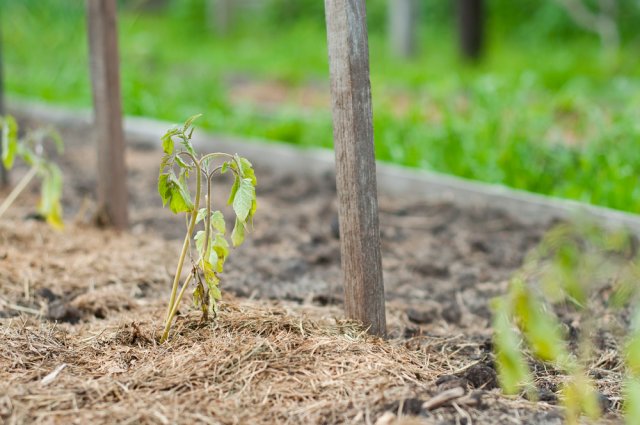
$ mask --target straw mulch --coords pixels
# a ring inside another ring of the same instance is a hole
[[[5,321],[0,332],[0,415],[9,423],[268,423],[375,423],[386,411],[399,412],[414,399],[427,400],[441,391],[433,384],[439,376],[451,373],[460,366],[460,360],[448,356],[453,341],[433,339],[409,346],[365,336],[356,324],[334,319],[307,318],[281,307],[267,306],[261,302],[225,302],[216,323],[203,325],[191,314],[180,317],[175,335],[169,344],[156,344],[160,329],[154,319],[162,316],[162,305],[150,306],[105,325],[97,322],[76,326],[58,325],[20,317]],[[416,423],[433,423],[457,413],[436,410]],[[497,394],[486,393],[483,410],[498,400]],[[531,409],[527,402],[512,402],[511,408]],[[485,416],[474,405],[474,417]],[[470,415],[461,406],[458,416]]]
[[[341,319],[341,309],[274,301],[238,299],[226,293],[216,322],[203,323],[185,304],[175,324],[172,339],[166,344],[157,343],[171,274],[165,259],[178,252],[175,244],[158,239],[71,226],[63,233],[54,232],[41,223],[5,220],[0,226],[0,318],[0,362],[0,423],[85,424],[117,423],[330,424],[336,423],[389,424],[472,424],[533,423],[560,424],[561,417],[556,406],[501,396],[495,382],[487,336],[473,338],[452,328],[447,335],[419,335],[407,339],[406,331],[411,330],[402,306],[390,305],[388,313],[390,332],[396,339],[383,340],[367,336],[358,325]]]

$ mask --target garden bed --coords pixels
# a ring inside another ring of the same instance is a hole
[[[96,160],[86,127],[72,126],[61,129],[68,149],[60,162],[66,177],[63,201],[69,226],[61,233],[33,219],[34,194],[25,195],[0,225],[0,407],[0,418],[7,423],[374,423],[392,419],[387,412],[419,415],[403,423],[450,424],[561,423],[560,409],[556,407],[560,377],[542,367],[535,371],[541,400],[533,403],[521,397],[504,398],[497,388],[491,348],[490,299],[505,292],[508,278],[521,266],[527,253],[536,246],[548,225],[520,221],[499,208],[463,206],[444,201],[427,201],[415,197],[380,195],[380,206],[383,264],[388,307],[389,341],[368,337],[354,324],[342,319],[339,241],[334,179],[330,173],[311,175],[263,168],[258,157],[253,159],[258,177],[258,210],[254,229],[246,244],[230,256],[222,281],[223,301],[217,322],[203,324],[185,301],[169,344],[157,344],[174,265],[183,235],[184,220],[163,209],[155,187],[161,150],[148,146],[128,149],[131,231],[123,234],[90,226]],[[620,363],[615,345],[602,344],[594,357],[594,369],[600,371],[596,381],[607,415],[614,422],[618,419]],[[454,394],[460,386],[465,393],[439,406],[435,397]],[[432,409],[423,409],[423,402],[430,402]]]

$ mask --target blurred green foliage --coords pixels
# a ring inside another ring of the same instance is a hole
[[[489,0],[488,53],[479,64],[469,65],[458,59],[452,2],[423,1],[420,55],[411,61],[400,61],[389,51],[385,35],[387,0],[368,0],[376,152],[383,160],[640,213],[640,187],[637,183],[640,161],[636,144],[640,141],[640,68],[637,55],[640,39],[632,30],[640,18],[640,7],[632,2],[620,2],[619,23],[623,41],[619,51],[604,51],[597,36],[579,29],[555,0]],[[124,108],[127,114],[150,116],[172,121],[201,110],[206,114],[201,126],[219,132],[277,140],[308,146],[332,147],[331,116],[328,99],[328,69],[322,0],[268,0],[243,8],[230,35],[219,37],[208,28],[206,0],[141,0],[121,2],[119,27]],[[11,95],[82,107],[91,106],[83,3],[63,0],[22,0],[2,3],[6,85]],[[311,99],[303,108],[292,96]],[[265,90],[268,102],[259,100]]]
[[[614,342],[620,354],[605,370],[618,372],[620,377],[612,379],[624,397],[624,407],[628,424],[637,424],[640,419],[640,319],[639,299],[640,257],[637,238],[620,231],[606,231],[587,223],[558,225],[546,234],[538,248],[531,253],[521,270],[510,282],[507,295],[493,301],[494,319],[493,323],[497,370],[502,388],[507,394],[515,394],[525,389],[531,398],[537,391],[530,367],[534,359],[553,369],[552,374],[563,376],[560,397],[565,408],[565,419],[568,424],[580,424],[582,414],[597,420],[601,413],[598,392],[593,378],[602,354],[602,341],[605,336]]]

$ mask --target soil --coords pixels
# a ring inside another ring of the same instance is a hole
[[[95,156],[86,128],[60,128],[67,147],[59,161],[65,174],[64,205],[68,225],[63,232],[52,231],[33,214],[37,188],[22,197],[0,224],[0,376],[0,423],[290,423],[561,424],[562,412],[557,406],[559,378],[541,364],[536,373],[539,401],[501,396],[491,353],[490,300],[506,291],[507,281],[547,229],[524,223],[497,208],[475,209],[379,194],[385,290],[388,303],[389,339],[384,341],[364,335],[357,326],[343,319],[338,223],[334,176],[311,177],[262,168],[255,157],[259,205],[254,228],[245,245],[231,253],[223,275],[223,301],[217,321],[203,324],[186,302],[182,307],[171,343],[161,345],[156,342],[184,229],[184,220],[163,209],[156,188],[160,150],[137,147],[127,151],[131,228],[127,233],[92,227]],[[617,423],[619,412],[618,386],[610,386],[612,370],[620,367],[616,349],[604,344],[599,354],[602,382],[598,382],[608,422]],[[422,403],[459,387],[465,394],[428,411]],[[25,170],[17,169],[14,180]]]

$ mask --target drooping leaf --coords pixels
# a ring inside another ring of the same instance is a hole
[[[51,226],[59,229],[63,228],[62,211],[60,200],[62,193],[62,174],[60,170],[55,164],[49,163],[45,163],[40,172],[42,178],[41,193],[41,197],[39,205],[39,211],[46,219]]]
[[[240,185],[240,179],[237,175],[235,176],[234,177],[234,182],[230,191],[229,197],[227,203],[228,205],[232,205],[235,199],[238,189]]]
[[[174,136],[178,134],[180,129],[174,128],[169,130],[161,137],[163,152],[164,150],[165,154],[169,155],[173,154],[174,150],[174,142],[172,138]]]
[[[210,294],[213,298],[214,301],[219,301],[221,298],[221,293],[219,288],[217,285],[209,288]]]
[[[241,245],[244,240],[245,232],[245,223],[241,222],[237,217],[235,223],[231,236],[232,243],[234,247]]]
[[[158,181],[158,192],[160,195],[163,202],[164,207],[170,199],[171,195],[171,191],[169,187],[169,173],[160,173]]]
[[[199,209],[196,220],[196,224],[199,223],[204,220],[205,216],[206,216],[207,208],[202,208],[200,209]]]
[[[179,154],[174,157],[176,162],[179,166],[184,169],[191,169],[191,166],[184,161]]]
[[[559,365],[563,365],[569,358],[565,342],[561,334],[561,328],[556,318],[550,312],[546,311],[542,303],[522,281],[515,279],[512,283],[513,312],[524,335],[528,343],[534,352],[541,360],[555,362]]]
[[[198,253],[201,257],[205,257],[204,253],[203,253],[205,238],[205,231],[201,230],[200,230],[195,233],[194,240],[196,245],[196,249]]]
[[[7,169],[11,169],[14,163],[18,143],[17,138],[17,124],[15,120],[12,116],[5,116],[2,121],[2,138],[1,142],[2,148],[2,162]]]
[[[247,218],[252,210],[255,197],[255,189],[250,178],[246,178],[241,180],[233,201],[233,208],[237,216],[242,222],[246,222]]]
[[[215,268],[218,273],[223,272],[224,263],[229,253],[229,245],[226,239],[218,232],[212,242],[212,249],[216,256],[216,262],[211,264],[216,264]]]
[[[252,182],[253,186],[257,186],[257,179],[251,163],[244,157],[240,157],[236,155],[236,160],[240,163],[240,167],[241,174],[243,178],[249,178]]]
[[[204,263],[204,270],[203,270],[205,278],[209,291],[211,291],[211,288],[217,288],[219,281],[219,279],[216,273],[213,265],[206,260]]]
[[[181,181],[171,172],[160,174],[158,182],[158,191],[163,201],[163,206],[168,203],[172,212],[176,213],[183,212],[189,212],[193,211],[194,206],[192,201],[185,181]]]
[[[218,211],[213,211],[211,214],[211,224],[212,228],[223,234],[226,232],[226,224],[222,212],[217,210]]]

